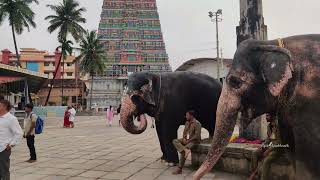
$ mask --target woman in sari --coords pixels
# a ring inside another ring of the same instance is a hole
[[[64,115],[64,121],[63,128],[69,128],[70,127],[70,123],[69,119],[70,113],[68,110],[69,110],[69,107],[67,107],[65,112]]]
[[[114,117],[113,107],[111,105],[107,110],[106,116],[107,120],[107,124],[108,126],[112,126],[113,117]]]

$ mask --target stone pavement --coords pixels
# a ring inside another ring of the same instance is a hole
[[[113,179],[118,180],[124,179],[137,180],[173,180],[192,179],[192,175],[195,169],[191,168],[190,159],[187,162],[186,167],[182,175],[175,176],[171,175],[174,168],[169,168],[158,160],[161,154],[155,129],[148,128],[142,135],[132,135],[127,133],[117,125],[118,121],[115,121],[113,127],[106,127],[104,117],[77,117],[76,125],[75,129],[66,129],[62,128],[62,118],[48,118],[44,134],[36,136],[36,147],[38,158],[38,162],[31,164],[24,162],[28,157],[28,150],[25,140],[19,145],[13,149],[11,160],[11,179],[16,180],[65,180],[63,179],[74,180]],[[207,175],[204,179],[235,180],[245,179],[245,177],[238,176],[221,172],[215,172]],[[204,136],[207,137],[204,131]]]

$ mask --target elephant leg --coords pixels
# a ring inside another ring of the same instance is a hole
[[[165,150],[165,145],[163,140],[163,136],[164,136],[162,131],[163,127],[162,129],[162,125],[161,121],[157,120],[155,122],[157,134],[158,136],[158,138],[160,145],[162,153],[163,154],[161,158],[162,160],[166,160],[167,162],[167,158]]]
[[[172,130],[171,128],[169,133],[167,129],[167,131],[164,131],[165,133],[164,139],[166,155],[167,157],[167,161],[170,163],[179,163],[179,160],[178,153],[174,146],[172,142],[173,142],[174,139],[177,139],[177,128],[173,128],[172,126]]]
[[[310,138],[316,136],[311,136],[307,138],[303,136],[299,133],[300,136],[295,136],[295,142],[296,140],[295,147],[296,147],[295,151],[296,161],[295,165],[296,169],[296,179],[303,179],[308,180],[319,179],[320,177],[320,164],[318,160],[319,154],[317,146],[314,144],[318,143],[315,138]]]

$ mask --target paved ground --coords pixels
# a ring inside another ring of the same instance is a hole
[[[39,161],[33,164],[23,162],[28,159],[28,151],[25,140],[14,149],[11,158],[11,174],[13,180],[65,180],[63,179],[74,180],[109,179],[152,180],[155,179],[160,180],[191,179],[192,175],[195,170],[190,167],[190,159],[187,163],[187,166],[182,175],[175,176],[171,175],[173,168],[169,168],[158,160],[161,154],[157,139],[156,133],[154,129],[148,128],[144,134],[135,136],[127,133],[116,125],[107,128],[102,117],[79,117],[75,129],[66,129],[62,128],[58,118],[48,118],[45,133],[36,137],[36,148]],[[245,178],[230,174],[219,172],[215,172],[207,175],[204,179],[217,179],[236,180]]]

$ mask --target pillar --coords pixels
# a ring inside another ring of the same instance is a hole
[[[247,39],[266,40],[268,39],[267,32],[267,27],[264,23],[263,11],[262,0],[240,0],[240,20],[239,25],[236,29],[237,35],[237,46],[243,41]],[[266,138],[266,132],[267,124],[263,115],[252,121],[252,122],[245,130],[240,122],[239,132],[240,130],[240,136],[244,138],[253,140],[254,139],[262,139]]]
[[[237,45],[238,45],[243,41],[250,38],[252,39],[261,40],[266,40],[268,39],[267,32],[267,27],[264,23],[263,11],[262,0],[240,0],[240,20],[239,25],[236,30],[237,32]]]

